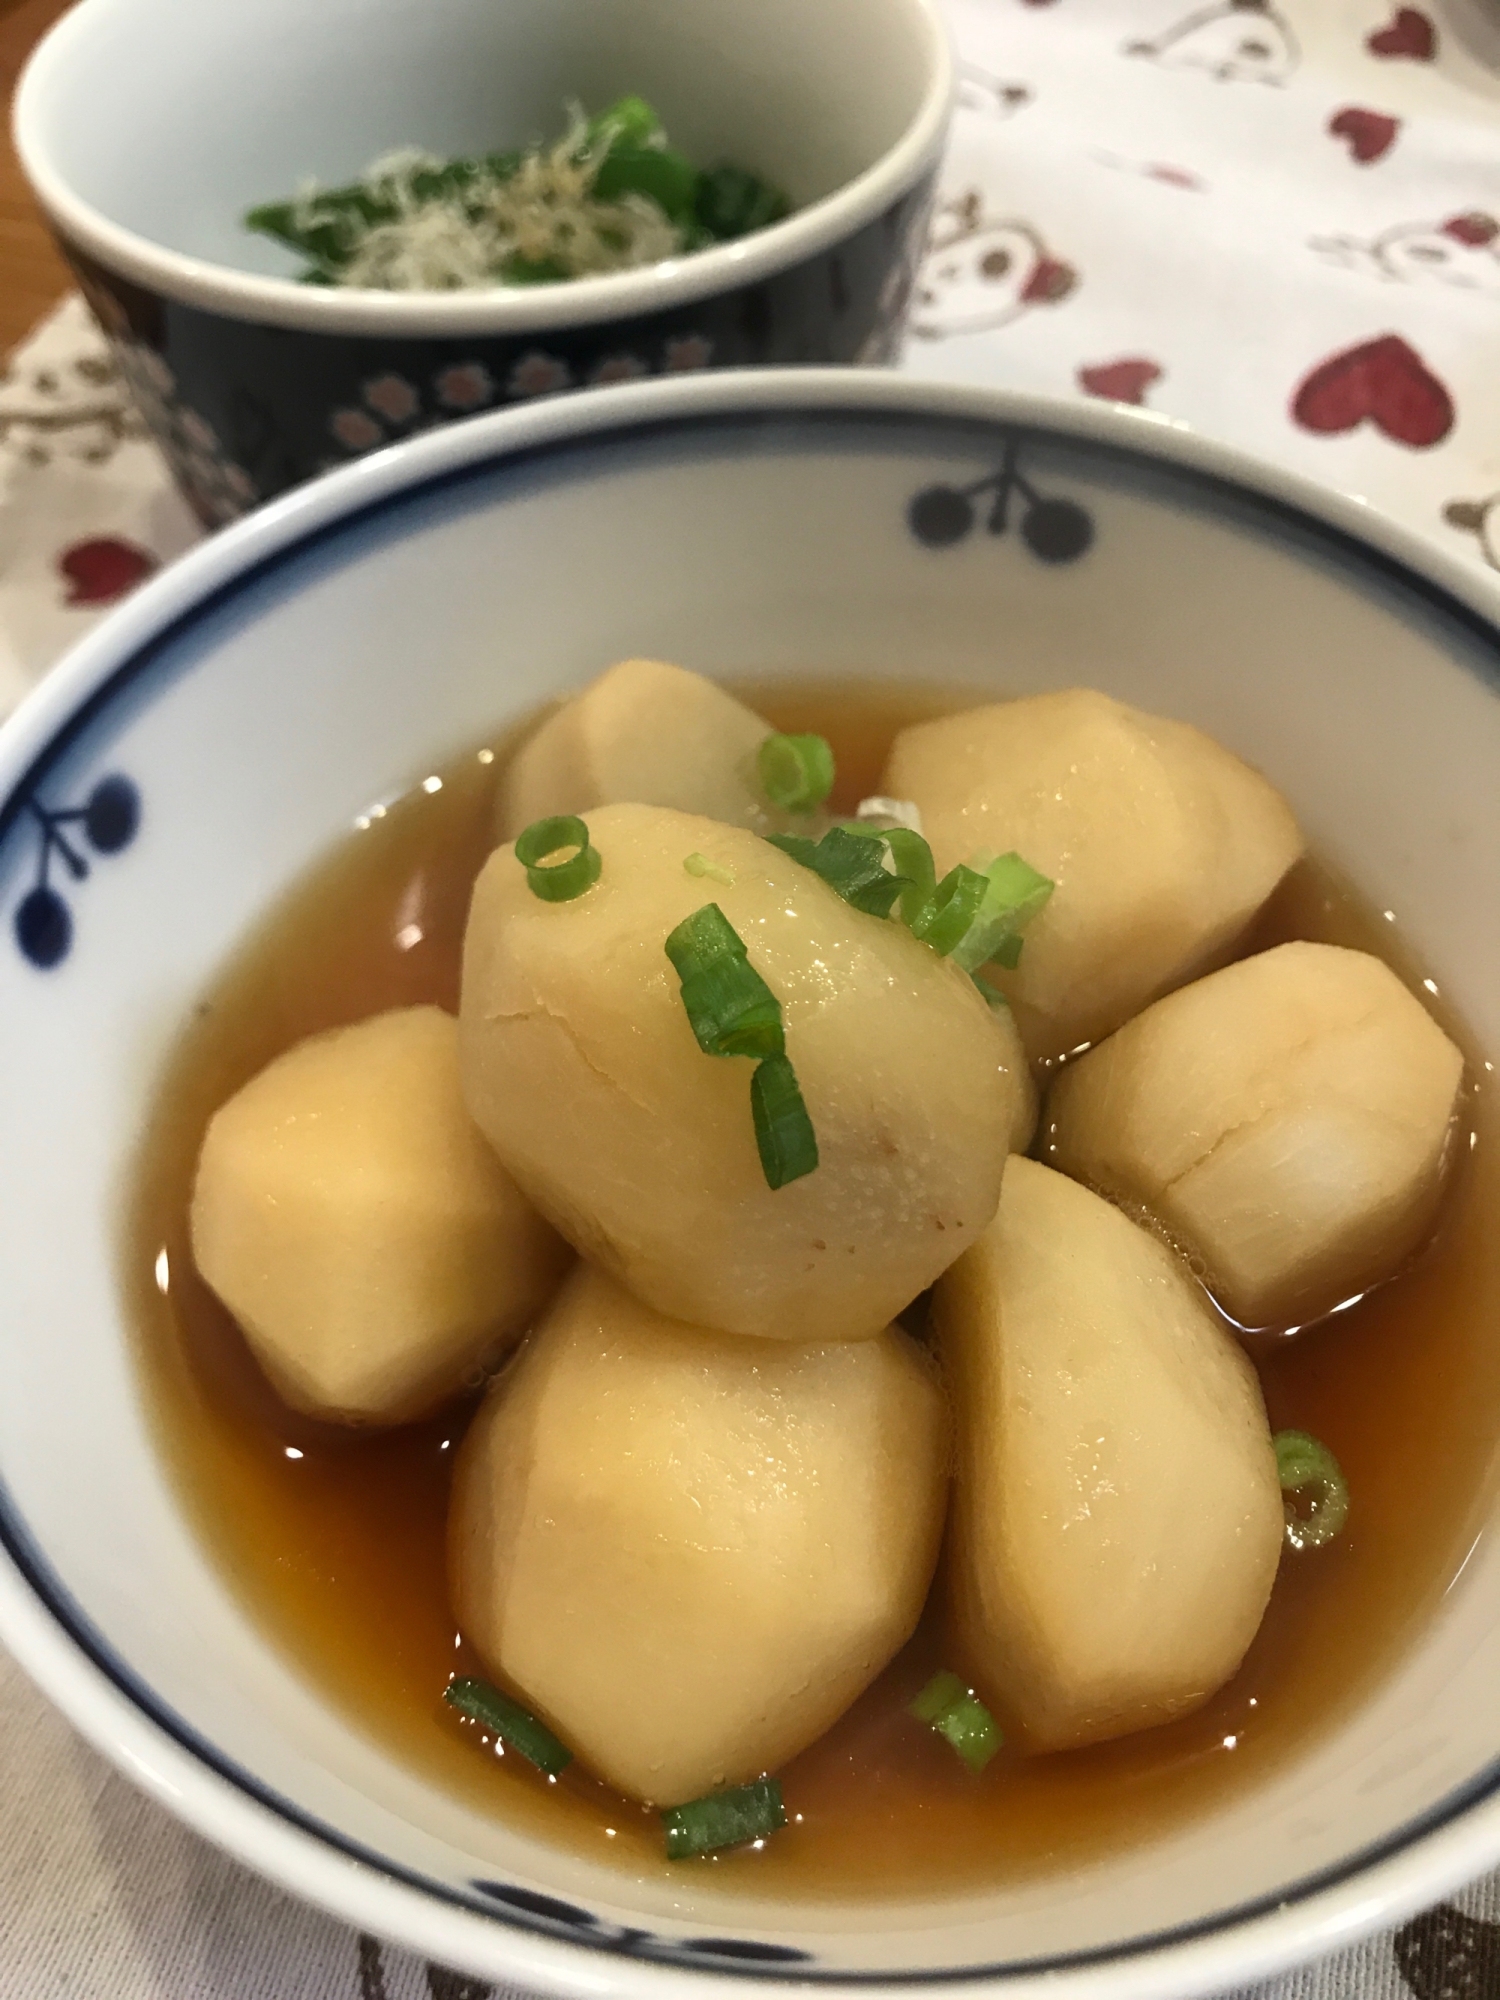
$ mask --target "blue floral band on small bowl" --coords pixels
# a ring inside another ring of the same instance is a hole
[[[707,369],[779,365],[880,365],[896,359],[932,200],[934,172],[930,171],[874,220],[835,246],[737,288],[625,318],[507,333],[408,337],[341,333],[260,323],[185,304],[109,268],[64,234],[59,237],[82,290],[112,344],[121,372],[190,506],[207,527],[218,527],[302,481],[398,440],[471,415],[549,394]]]

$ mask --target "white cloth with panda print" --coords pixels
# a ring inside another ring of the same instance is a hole
[[[1420,8],[1382,0],[947,0],[965,70],[935,232],[920,275],[904,368],[944,379],[1136,402],[1363,499],[1447,548],[1500,566],[1500,209],[1500,3],[1453,0]]]
[[[1500,567],[1500,39],[1500,0],[1210,0],[947,0],[964,62],[963,96],[903,366],[933,377],[1133,400],[1365,499],[1446,547]],[[0,1654],[0,1995],[45,2000],[484,2000],[484,1985],[380,1946],[266,1886],[188,1832],[94,1756]],[[101,345],[75,300],[54,317],[0,378],[0,713],[115,598],[198,533],[125,405]],[[1500,2000],[1500,1877],[1408,1925],[1257,1990],[1255,2000]]]

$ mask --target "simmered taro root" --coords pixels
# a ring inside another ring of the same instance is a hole
[[[510,1684],[598,1774],[630,1796],[669,1806],[772,1770],[817,1738],[877,1674],[915,1628],[936,1559],[947,1475],[943,1399],[921,1350],[893,1328],[866,1342],[775,1346],[664,1320],[599,1273],[580,1265],[514,1369],[493,1387],[460,1451],[450,1522],[450,1588],[460,1628],[494,1674]]]
[[[554,1289],[568,1260],[567,1248],[520,1193],[466,1113],[459,1086],[457,1023],[434,1006],[388,1012],[300,1043],[262,1070],[214,1115],[202,1145],[191,1211],[192,1248],[199,1270],[240,1324],[262,1366],[286,1402],[316,1417],[393,1424],[419,1415],[457,1389],[466,1373],[513,1342]]]
[[[477,880],[465,946],[460,1032],[465,1092],[471,1112],[520,1186],[576,1247],[658,1310],[693,1324],[799,1342],[874,1337],[980,1233],[993,1214],[1017,1105],[1018,1077],[1005,1067],[1007,1043],[970,979],[895,921],[855,910],[812,870],[753,833],[664,809],[620,804],[587,815],[600,878],[572,901],[540,900],[511,846],[495,851]],[[752,1061],[702,1052],[665,941],[678,925],[712,902],[737,934],[784,1023],[785,1048],[816,1136],[816,1169],[773,1188],[759,1156],[751,1103]],[[688,873],[689,856],[717,873]]]
[[[992,1017],[1002,1046],[1004,1066],[1017,1078],[1017,1089],[1009,1142],[1011,1151],[1027,1152],[1036,1133],[1039,1111],[1039,1096],[1026,1059],[1026,1054],[1013,1013],[1007,1005],[992,1009]]]
[[[987,973],[1011,1001],[1032,1059],[1058,1055],[1109,1033],[1154,997],[1192,976],[1239,935],[1301,852],[1301,836],[1285,802],[1263,778],[1197,729],[1131,709],[1096,691],[1073,690],[999,704],[915,725],[896,737],[881,789],[917,804],[939,868],[1014,849],[1057,884],[1053,896],[1028,930],[1019,966]]]
[[[1246,1326],[1284,1326],[1318,1316],[1395,1270],[1429,1231],[1441,1192],[1462,1069],[1462,1055],[1386,965],[1367,954],[1326,944],[1293,941],[1229,966],[1158,1002],[1061,1075],[1050,1097],[1051,1156],[1060,1168],[1149,1213],[1203,1266],[1205,1280],[1228,1314]]]
[[[1283,1536],[1283,1504],[1262,1395],[1252,1366],[1167,1247],[1108,1203],[1060,1174],[1017,1155],[1010,1160],[996,1222],[936,1286],[933,1315],[954,1405],[958,1452],[948,1559],[958,1663],[980,1692],[1038,1751],[1067,1748],[1149,1727],[1197,1707],[1235,1672],[1259,1624],[1274,1580]]]
[[[602,805],[626,801],[672,807],[736,825],[761,825],[766,813],[757,783],[756,755],[771,726],[710,680],[668,663],[633,658],[616,664],[550,715],[515,755],[501,782],[498,830],[510,840],[536,819],[562,814],[582,814]]]

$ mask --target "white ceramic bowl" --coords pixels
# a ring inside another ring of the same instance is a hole
[[[860,376],[781,371],[574,398],[427,437],[297,493],[197,551],[110,617],[0,732],[0,887],[6,1143],[0,1169],[0,1632],[42,1686],[119,1765],[185,1819],[268,1876],[361,1926],[489,1978],[582,1997],[822,1983],[1156,2000],[1247,1980],[1409,1912],[1500,1857],[1500,1551],[1488,1537],[1385,1682],[1260,1790],[1165,1838],[1003,1894],[796,1908],[724,1894],[710,1869],[649,1885],[476,1816],[389,1758],[307,1686],[239,1607],[184,1520],[152,1443],[122,1324],[114,1231],[120,1188],[160,1064],[185,1013],[247,926],[359,815],[514,715],[628,653],[659,654],[714,673],[871,672],[1015,692],[1081,681],[1206,726],[1285,787],[1317,848],[1392,909],[1483,1046],[1500,1045],[1500,590],[1359,510],[1137,415]],[[51,826],[86,849],[86,828],[47,817],[104,796],[89,875],[74,880],[53,848],[43,903],[34,902]],[[994,474],[1014,480],[1005,533],[987,532]]]

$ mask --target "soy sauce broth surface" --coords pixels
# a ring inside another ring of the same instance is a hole
[[[244,948],[190,1021],[164,1077],[133,1192],[126,1242],[128,1292],[154,1425],[191,1517],[252,1612],[314,1685],[389,1751],[470,1804],[572,1849],[666,1875],[658,1820],[572,1768],[550,1785],[516,1754],[502,1754],[440,1701],[450,1674],[484,1670],[458,1638],[445,1596],[444,1533],[450,1468],[470,1407],[391,1433],[344,1431],[297,1417],[272,1395],[229,1316],[194,1274],[186,1213],[200,1138],[213,1110],[278,1053],[306,1035],[389,1008],[429,1001],[456,1010],[462,934],[472,881],[488,851],[500,747],[465,757],[351,834]],[[1238,1676],[1201,1711],[1173,1724],[1083,1751],[1026,1760],[1003,1753],[978,1780],[904,1706],[944,1658],[935,1614],[841,1722],[781,1773],[791,1824],[763,1847],[713,1860],[717,1881],[790,1896],[952,1892],[1038,1874],[1171,1829],[1259,1780],[1373,1686],[1436,1603],[1471,1548],[1490,1488],[1500,1397],[1500,1230],[1484,1226],[1500,1212],[1490,1092],[1477,1088],[1468,1104],[1469,1130],[1436,1241],[1409,1271],[1300,1339],[1255,1347],[1273,1428],[1298,1426],[1327,1440],[1343,1464],[1355,1498],[1348,1531],[1329,1549],[1284,1560],[1264,1624]],[[748,696],[780,728],[821,730],[837,751],[842,810],[875,789],[889,738],[905,722],[973,702],[969,696],[801,686],[751,688]],[[1304,863],[1260,921],[1255,948],[1302,936],[1376,950],[1416,987],[1393,926]],[[1471,1081],[1489,1071],[1469,1046]]]

